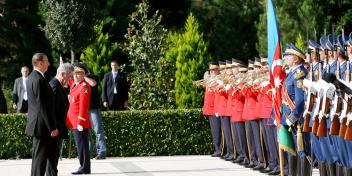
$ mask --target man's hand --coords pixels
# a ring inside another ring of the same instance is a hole
[[[79,131],[83,131],[83,126],[81,125],[77,125],[77,130]]]
[[[52,131],[51,132],[51,136],[52,138],[58,136],[58,130],[56,129]]]
[[[16,103],[13,103],[13,109],[15,109],[16,111],[17,107]]]
[[[128,101],[126,101],[128,100],[124,101],[124,108],[127,109],[128,105]]]
[[[292,122],[288,119],[286,119],[286,123],[288,126],[292,126]]]
[[[108,106],[108,102],[104,102],[103,105],[106,109]]]

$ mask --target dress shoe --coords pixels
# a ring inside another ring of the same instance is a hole
[[[70,174],[75,175],[88,174],[90,174],[90,172],[76,171],[77,172],[73,172]]]
[[[243,165],[247,168],[253,168],[257,166],[253,163],[251,162],[247,165]]]
[[[210,156],[213,157],[220,157],[222,155],[219,153],[214,153]]]
[[[280,173],[280,169],[276,168],[275,168],[270,172],[269,171],[268,175],[279,175]]]
[[[259,171],[262,173],[268,173],[272,171],[272,170],[274,170],[269,167],[266,168]]]
[[[101,160],[106,159],[106,157],[101,155],[98,155],[94,158],[97,160]]]
[[[238,164],[245,166],[243,167],[245,167],[249,165],[251,163],[247,160],[249,159],[244,159],[243,161]]]
[[[240,163],[244,160],[241,158],[235,158],[237,159],[232,161],[235,163]]]
[[[225,157],[225,161],[233,161],[234,160],[234,156],[233,155],[229,155],[226,159]]]
[[[264,169],[264,165],[263,164],[259,164],[252,169],[254,170],[263,170]]]
[[[225,154],[227,155],[221,156],[221,159],[225,159],[225,158],[229,157],[229,154]]]

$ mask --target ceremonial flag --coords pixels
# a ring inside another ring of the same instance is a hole
[[[272,0],[268,0],[267,9],[267,29],[268,31],[267,35],[268,39],[268,62],[270,70],[270,81],[272,86],[274,90],[273,98],[273,104],[274,108],[273,108],[278,129],[278,140],[280,148],[293,154],[295,149],[292,136],[286,127],[280,125],[281,119],[281,115],[280,113],[282,101],[282,96],[281,91],[286,74],[284,69],[283,69],[281,48],[280,43],[280,35],[279,26],[277,22],[276,16],[275,7]]]
[[[273,3],[272,0],[268,0],[267,11],[267,27],[268,33],[267,31],[268,43],[268,62],[270,70],[270,81],[272,86],[274,90],[274,102],[273,100],[274,108],[274,112],[277,125],[279,126],[281,119],[280,110],[282,102],[281,90],[285,77],[285,71],[283,70],[282,61],[281,57],[282,58],[280,42],[280,34],[279,27],[277,22],[275,8]]]

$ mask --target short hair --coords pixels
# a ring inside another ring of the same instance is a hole
[[[45,57],[47,57],[47,55],[43,53],[35,53],[32,58],[32,65],[34,66],[38,66],[38,64],[39,62],[44,60]]]
[[[58,67],[57,72],[58,75],[61,71],[62,72],[66,73],[73,72],[74,67],[69,63],[66,63],[62,64]]]
[[[21,69],[26,68],[28,71],[29,69],[29,67],[27,66],[22,66]]]
[[[111,63],[117,63],[115,64],[119,65],[117,61],[115,60],[111,60],[110,64]]]

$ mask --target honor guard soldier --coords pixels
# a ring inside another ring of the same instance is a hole
[[[221,73],[221,80],[219,81],[219,85],[218,90],[220,94],[219,107],[218,112],[221,120],[221,124],[225,138],[226,148],[227,153],[226,154],[223,158],[227,161],[233,161],[234,159],[234,147],[233,143],[231,130],[230,115],[227,114],[227,108],[228,96],[227,91],[225,88],[227,85],[227,80],[229,76],[230,71],[231,73],[232,61],[228,61],[222,62],[221,61],[220,68],[224,68],[220,71]]]
[[[308,78],[313,82],[317,82],[321,74],[322,70],[323,62],[320,60],[324,60],[325,54],[325,36],[324,36],[320,38],[320,42],[324,44],[323,45],[319,45],[318,43],[313,40],[309,40],[308,42],[309,54],[311,58],[311,67]],[[310,111],[309,112],[309,107],[304,110],[310,113],[311,115],[310,119],[307,119],[306,114],[302,117],[305,118],[304,127],[308,122],[308,129],[303,129],[302,131],[307,133],[310,132],[313,125],[314,120],[313,122],[315,116],[318,115],[319,111],[319,107],[317,107],[317,103],[314,103],[317,102],[317,97],[316,93],[313,98],[315,99],[313,103],[311,103],[309,99],[312,98],[307,94],[312,94],[311,88],[309,88],[307,92],[306,91],[308,98],[306,101],[306,107],[308,106],[312,106]],[[323,158],[324,157],[322,152],[320,148],[320,145],[318,137],[312,133],[310,133],[311,143],[311,147],[312,153],[309,155],[311,155],[312,165],[314,162],[318,162],[320,167],[322,166]],[[315,90],[318,91],[320,90]],[[317,112],[316,114],[314,113]]]
[[[204,80],[206,88],[204,97],[203,114],[204,115],[209,117],[209,120],[215,151],[212,155],[214,157],[220,157],[222,153],[221,140],[222,135],[221,131],[221,127],[220,118],[216,116],[215,115],[214,110],[215,92],[210,90],[215,87],[216,84],[212,81],[210,80],[215,79],[215,77],[220,74],[219,73],[219,67],[218,62],[214,61],[210,62],[209,63],[209,71],[208,78],[204,78]]]
[[[87,69],[83,63],[77,63],[74,67],[74,84],[71,89],[69,95],[69,102],[70,104],[67,116],[66,123],[69,128],[73,130],[74,135],[77,148],[77,151],[80,164],[78,171],[71,173],[75,175],[84,174],[90,174],[91,170],[90,162],[89,141],[89,133],[90,123],[89,114],[90,96],[91,90],[89,85],[84,79],[85,74],[87,73]]]
[[[244,84],[243,79],[245,79],[247,70],[248,70],[247,66],[241,61],[237,61],[238,63],[238,73],[234,72],[236,76],[235,78],[236,84],[234,88],[234,92],[232,94],[233,98],[234,96],[233,105],[233,109],[231,118],[233,134],[237,153],[236,160],[233,162],[238,163],[243,166],[248,167],[249,163],[248,154],[247,140],[246,139],[245,120],[242,118],[245,99],[245,97],[243,93]]]
[[[256,117],[255,111],[257,100],[257,92],[253,89],[252,85],[256,76],[254,70],[254,61],[249,59],[248,64],[248,72],[247,76],[249,80],[246,82],[247,86],[247,87],[243,89],[243,91],[245,98],[244,110],[243,111],[242,118],[245,119],[245,123],[248,145],[250,158],[250,162],[252,162],[246,167],[252,168],[255,170],[262,170],[265,166],[265,161],[262,150],[261,137],[261,133],[259,128],[258,117]]]
[[[270,175],[277,175],[280,173],[279,160],[278,152],[277,133],[277,127],[272,123],[271,118],[273,104],[272,100],[273,94],[272,87],[269,81],[270,79],[269,75],[267,55],[261,53],[260,58],[261,69],[262,75],[260,83],[260,90],[262,97],[261,103],[259,107],[260,109],[258,116],[260,118],[262,118],[261,123],[261,128],[263,132],[263,138],[265,146],[265,150],[267,155],[267,160],[268,164],[267,168],[260,171],[263,173],[267,173]]]
[[[297,175],[306,174],[301,171],[306,169],[300,167],[302,162],[306,163],[307,158],[300,139],[296,139],[296,135],[302,137],[301,131],[301,127],[303,124],[303,120],[302,115],[304,108],[304,100],[303,79],[307,76],[307,71],[303,65],[305,57],[305,54],[299,49],[296,46],[292,45],[284,52],[285,58],[285,63],[289,68],[288,72],[285,79],[282,90],[283,101],[282,106],[282,113],[281,125],[291,130],[294,140],[296,148],[297,153],[296,154],[289,154],[288,165],[289,173],[293,175]],[[309,141],[305,140],[303,141],[303,145],[310,146]],[[310,137],[308,136],[304,136],[303,135],[303,139],[306,139]],[[299,158],[296,157],[297,154]]]

